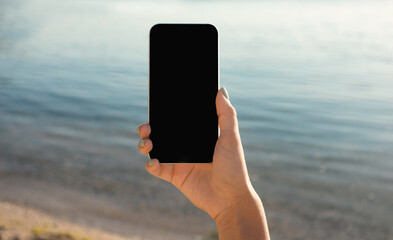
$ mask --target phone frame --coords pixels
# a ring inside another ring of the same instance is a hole
[[[217,91],[221,88],[220,83],[221,83],[220,76],[220,33],[218,29],[215,25],[208,23],[157,23],[150,28],[149,35],[149,40],[148,55],[149,59],[148,76],[148,123],[150,123],[150,71],[150,60],[151,62],[150,56],[151,56],[150,52],[151,40],[150,42],[151,36],[151,32],[154,27],[158,25],[168,25],[172,24],[177,25],[181,24],[182,25],[201,25],[199,24],[206,25],[210,25],[214,27],[216,29],[217,33],[217,67],[218,75],[217,84],[218,88]],[[167,165],[182,164],[212,164],[210,163],[188,163],[182,162],[184,163],[162,163]],[[220,136],[220,130],[218,126],[217,125],[218,137]],[[150,155],[150,151],[148,154],[148,158],[151,159]]]

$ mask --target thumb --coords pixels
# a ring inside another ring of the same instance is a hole
[[[237,133],[238,129],[237,116],[235,108],[230,103],[228,94],[225,88],[223,86],[218,92],[216,98],[216,107],[218,118],[218,122],[221,134],[225,134],[226,132],[231,133]]]

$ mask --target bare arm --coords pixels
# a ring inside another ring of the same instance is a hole
[[[219,238],[223,240],[231,239],[266,240],[270,239],[269,232],[265,215],[264,209],[261,201],[258,195],[253,191],[247,196],[235,203],[230,207],[224,210],[217,216],[215,220],[217,227]]]

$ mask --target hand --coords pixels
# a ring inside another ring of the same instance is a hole
[[[230,232],[234,225],[248,224],[248,220],[255,223],[249,223],[248,228],[254,226],[256,229],[249,231],[246,226],[235,233],[241,240],[246,235],[256,236],[256,239],[268,239],[268,234],[266,222],[262,205],[258,196],[251,185],[247,171],[243,150],[239,133],[236,112],[229,100],[226,90],[223,88],[218,91],[216,98],[216,106],[220,131],[220,135],[216,144],[212,163],[194,164],[176,164],[172,165],[164,164],[160,164],[158,159],[152,159],[147,161],[146,166],[146,170],[153,175],[171,183],[179,189],[193,204],[209,214],[216,221],[219,232],[220,238],[225,235],[231,239],[235,239],[233,233]],[[149,137],[151,130],[149,123],[145,123],[138,127],[139,134],[142,139],[139,143],[138,147],[140,152],[146,155],[152,150],[153,144]],[[233,222],[234,217],[242,222],[238,224]],[[260,238],[262,235],[261,231],[265,231],[265,238]],[[220,230],[225,231],[225,233],[220,233]],[[242,216],[245,212],[248,216]],[[253,239],[251,236],[247,239]]]
[[[236,113],[234,108],[220,90],[217,94],[216,101],[216,107],[219,121],[220,135],[216,145],[212,164],[176,164],[172,165],[162,164],[156,159],[149,160],[146,164],[147,171],[153,175],[169,182],[175,186],[195,205],[209,214],[214,219],[225,208],[232,204],[233,201],[240,200],[244,195],[249,193],[250,184],[245,162],[242,146],[239,134]],[[153,146],[152,140],[148,139],[151,130],[149,124],[145,123],[138,128],[140,136],[142,139],[139,145],[139,151],[146,155],[152,150]]]

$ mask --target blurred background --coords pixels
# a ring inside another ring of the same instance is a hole
[[[237,108],[241,134],[251,179],[265,206],[272,239],[393,239],[393,1],[351,1],[296,0],[276,1],[205,1],[49,0],[0,0],[0,205],[9,204],[35,209],[58,219],[116,234],[129,239],[217,239],[215,225],[208,215],[196,208],[174,187],[149,175],[144,168],[146,158],[137,151],[137,125],[147,121],[148,85],[148,35],[150,27],[158,22],[212,23],[220,30],[221,84],[227,88],[233,105]],[[12,216],[0,211],[0,230],[11,228],[7,222]],[[185,79],[184,87],[193,85]]]

